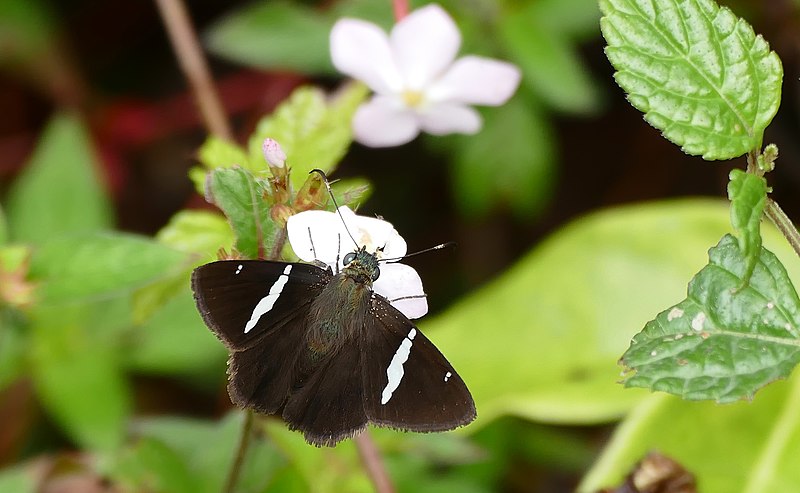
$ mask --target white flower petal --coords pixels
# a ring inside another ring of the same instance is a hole
[[[355,140],[364,145],[371,147],[388,147],[402,145],[414,139],[419,134],[419,124],[416,114],[396,100],[385,96],[376,95],[368,102],[358,108],[353,118],[353,128]]]
[[[380,276],[373,284],[373,290],[388,299],[392,305],[410,319],[420,318],[427,313],[428,307],[421,280],[416,270],[407,265],[398,263],[381,263],[380,268]]]
[[[330,33],[330,48],[333,65],[341,72],[362,81],[374,91],[381,94],[387,94],[396,93],[402,90],[403,80],[395,64],[391,52],[387,35],[380,27],[372,23],[356,19],[345,18],[337,21]]]
[[[337,258],[343,256],[342,251],[348,252],[353,249],[349,246],[352,242],[347,236],[341,237],[343,230],[342,221],[337,214],[326,211],[311,210],[290,216],[287,222],[287,233],[290,244],[296,255],[302,260],[308,262],[318,260],[330,265],[335,265]]]
[[[399,71],[406,84],[406,89],[421,90],[436,78],[442,75],[455,58],[461,43],[461,35],[453,20],[439,5],[432,4],[413,11],[395,25],[390,34],[389,42]]]
[[[478,132],[482,125],[482,119],[479,113],[471,107],[460,104],[452,103],[441,103],[427,106],[424,112],[420,113],[420,123],[423,130],[434,135],[443,135],[452,133],[473,134]]]
[[[430,101],[441,102],[448,101],[472,104],[495,106],[504,104],[515,92],[522,76],[520,70],[516,65],[503,61],[474,56],[465,56],[456,61],[441,78],[434,83],[425,94]]]
[[[365,246],[368,252],[378,253],[379,258],[395,258],[402,257],[406,252],[406,244],[404,240],[390,223],[381,219],[364,216],[355,216],[355,228],[351,231],[359,245]]]

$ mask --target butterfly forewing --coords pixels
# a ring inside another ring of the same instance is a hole
[[[450,430],[469,423],[476,417],[476,409],[472,398],[466,386],[453,367],[430,341],[416,328],[414,324],[380,295],[373,294],[371,310],[371,326],[365,327],[365,338],[360,342],[363,363],[364,407],[370,421],[378,425],[413,431],[441,431]]]
[[[206,264],[194,270],[192,277],[192,286],[199,311],[209,328],[232,350],[243,350],[250,347],[268,332],[278,330],[305,309],[329,280],[332,275],[327,271],[311,264],[247,260],[225,260]]]
[[[235,404],[269,414],[277,412],[286,401],[298,377],[297,362],[303,346],[308,307],[331,276],[329,272],[313,265],[305,264],[262,261],[219,261],[199,267],[193,272],[192,283],[198,308],[206,324],[231,350],[228,369],[230,397]]]

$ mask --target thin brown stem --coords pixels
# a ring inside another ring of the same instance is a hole
[[[377,493],[392,493],[395,491],[390,478],[385,468],[380,452],[372,439],[367,428],[364,431],[354,437],[361,460],[364,465]]]
[[[767,198],[765,213],[787,240],[799,257],[800,255],[800,234],[794,225],[791,220],[774,200]]]
[[[233,135],[221,103],[219,99],[207,64],[186,8],[182,0],[155,0],[169,36],[179,64],[192,89],[193,94],[207,129],[211,133],[226,140],[233,141]]]
[[[237,484],[241,473],[252,433],[252,429],[254,418],[254,413],[250,410],[243,410],[244,417],[234,460],[229,469],[227,478],[222,490],[223,493],[233,493],[236,489]]]

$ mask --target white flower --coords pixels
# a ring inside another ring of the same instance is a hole
[[[287,221],[288,238],[293,250],[300,259],[307,262],[320,261],[331,267],[336,272],[341,271],[343,267],[343,258],[346,254],[364,245],[369,253],[374,253],[380,258],[391,259],[403,257],[407,250],[406,242],[390,223],[380,219],[357,215],[345,205],[339,208],[340,215],[334,212],[312,210],[293,215]],[[422,286],[421,278],[412,267],[396,262],[380,262],[380,277],[373,284],[373,290],[388,299],[394,307],[411,319],[418,318],[427,313],[427,302]],[[358,245],[353,244],[354,238]]]
[[[460,33],[451,17],[438,5],[432,4],[412,12],[394,26],[389,36],[377,25],[362,20],[345,18],[338,21],[331,31],[330,39],[332,62],[339,71],[362,81],[376,93],[371,100],[358,108],[353,120],[355,139],[364,145],[378,147],[401,145],[414,139],[421,130],[436,135],[455,133],[474,134],[482,127],[481,116],[470,105],[498,106],[506,102],[516,90],[521,76],[518,67],[507,62],[475,56],[465,56],[455,61],[461,42]]]

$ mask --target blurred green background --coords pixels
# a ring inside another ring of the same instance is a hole
[[[618,422],[627,416],[626,434],[593,473],[598,483],[617,480],[649,449],[666,450],[691,470],[709,470],[708,491],[731,491],[714,477],[734,477],[762,462],[751,453],[772,430],[768,418],[793,403],[790,382],[777,383],[754,405],[702,407],[622,388],[617,360],[646,321],[684,296],[687,281],[705,263],[707,250],[730,228],[724,196],[729,170],[745,161],[710,163],[685,155],[646,124],[614,82],[599,29],[599,10],[594,0],[442,1],[463,31],[462,51],[511,60],[523,69],[523,84],[507,106],[482,110],[486,126],[477,136],[423,137],[400,148],[370,149],[354,144],[333,177],[360,177],[372,182],[372,196],[359,210],[390,220],[414,251],[450,240],[459,247],[409,260],[424,280],[432,312],[418,324],[460,372],[477,401],[479,418],[472,426],[446,435],[411,435],[375,429],[375,438],[399,491],[572,491],[603,451]],[[226,223],[196,192],[187,174],[207,136],[152,2],[4,0],[0,9],[0,347],[0,491],[37,491],[38,486],[68,484],[66,491],[219,491],[230,461],[241,416],[232,410],[225,390],[225,352],[197,315],[188,285],[189,271],[232,242]],[[239,143],[245,144],[258,121],[303,84],[335,89],[341,81],[329,63],[327,33],[335,20],[345,14],[392,26],[390,3],[375,0],[347,0],[332,2],[187,2],[209,56],[217,86]],[[272,418],[257,424],[258,438],[246,464],[241,491],[371,491],[351,442],[328,451],[310,447]],[[738,1],[727,4],[762,33],[784,62],[784,101],[764,140],[779,144],[781,156],[771,180],[775,198],[791,217],[800,217],[797,98],[798,6],[790,1]],[[706,421],[753,439],[741,452],[713,440],[698,448]],[[680,420],[684,441],[660,437],[666,419],[692,415],[694,428]],[[771,230],[764,241],[794,271],[798,262]]]

